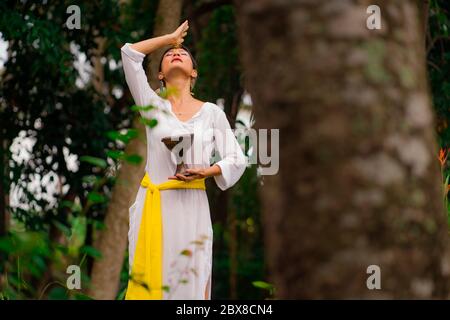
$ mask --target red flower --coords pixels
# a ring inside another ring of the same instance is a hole
[[[449,149],[445,150],[442,148],[440,148],[438,160],[440,161],[442,167],[443,166],[444,166],[447,160],[448,154],[447,150]]]

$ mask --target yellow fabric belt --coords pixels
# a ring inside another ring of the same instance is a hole
[[[127,300],[161,300],[163,296],[162,271],[162,266],[163,262],[162,258],[163,248],[161,202],[160,191],[171,189],[206,189],[205,184],[205,178],[197,179],[187,182],[176,180],[169,180],[160,184],[156,185],[152,183],[146,172],[141,182],[142,187],[147,188],[138,237],[131,274],[129,281],[125,298]]]

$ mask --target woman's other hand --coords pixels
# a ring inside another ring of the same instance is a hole
[[[214,164],[214,165],[208,168],[190,168],[186,169],[186,172],[192,174],[187,176],[181,174],[177,174],[174,176],[170,176],[169,179],[173,179],[177,180],[186,181],[186,182],[191,181],[195,179],[200,179],[222,174],[221,169],[217,164]]]
[[[174,176],[170,176],[169,179],[174,179],[184,181],[186,182],[191,181],[197,179],[206,178],[207,176],[206,170],[205,169],[197,168],[199,169],[189,168],[191,169],[186,169],[186,172],[191,174],[189,175],[177,174]]]
[[[170,34],[172,45],[179,48],[184,40],[184,38],[187,34],[187,30],[189,29],[188,20],[187,20],[181,24],[174,32]]]

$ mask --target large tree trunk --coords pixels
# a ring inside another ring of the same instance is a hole
[[[128,210],[134,199],[141,180],[144,174],[146,157],[145,128],[140,122],[137,116],[132,125],[138,130],[140,139],[133,139],[127,146],[125,152],[128,154],[138,154],[145,160],[138,166],[131,165],[123,162],[118,173],[117,182],[114,188],[111,201],[109,205],[105,220],[105,229],[102,233],[98,242],[98,249],[102,254],[102,258],[98,260],[94,263],[91,279],[91,287],[88,294],[95,299],[115,299],[118,290],[120,273],[123,264],[125,251],[127,246],[127,241],[129,214]],[[159,3],[154,30],[154,36],[157,36],[172,32],[179,26],[182,6],[182,0],[164,0]],[[152,58],[149,65],[151,71],[148,76],[152,87],[156,87],[158,82],[156,77],[160,52],[152,53]]]
[[[440,173],[436,158],[437,148],[433,127],[434,118],[430,106],[425,60],[417,1],[381,1],[303,0],[289,1],[250,0],[237,1],[241,51],[248,89],[254,102],[258,128],[280,128],[280,169],[277,175],[266,176],[262,194],[269,267],[279,298],[448,298],[448,277],[447,230],[446,213],[443,206]],[[366,29],[367,6],[373,3],[380,5],[383,19],[381,31]],[[369,290],[366,285],[368,265],[378,265],[381,269],[381,290]]]

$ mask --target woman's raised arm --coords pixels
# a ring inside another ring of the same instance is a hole
[[[159,48],[167,45],[178,46],[184,41],[184,35],[185,37],[189,28],[188,24],[188,20],[184,21],[173,33],[137,42],[131,45],[133,49],[142,53],[146,55],[149,54]]]
[[[153,105],[157,106],[162,102],[162,98],[149,86],[146,74],[142,65],[145,55],[149,54],[161,47],[169,45],[179,45],[184,41],[183,37],[185,36],[188,25],[187,19],[177,30],[172,33],[152,38],[131,44],[129,42],[122,46],[121,51],[122,62],[125,76],[127,83],[136,105],[141,106]],[[145,117],[150,117],[150,111],[145,111],[141,110],[141,115]]]
[[[131,43],[126,43],[121,49],[122,63],[126,81],[129,89],[136,105],[141,106],[153,105],[159,107],[162,98],[158,96],[156,92],[153,91],[148,83],[147,77],[143,68],[142,64],[145,54],[142,53],[131,48]],[[143,117],[150,118],[151,110],[140,110],[140,112]]]

